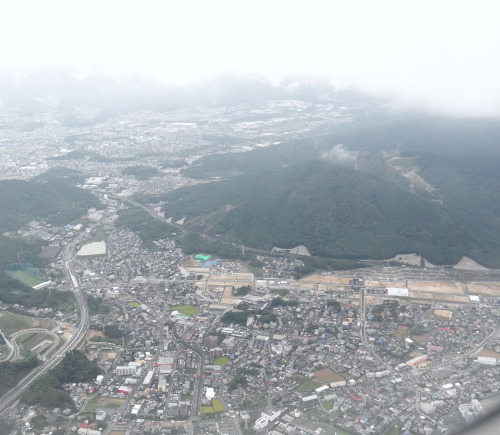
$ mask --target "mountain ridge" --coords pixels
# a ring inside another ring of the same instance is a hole
[[[479,221],[473,228],[469,218],[466,225],[462,224],[463,212],[452,209],[423,195],[411,194],[408,190],[379,176],[339,165],[323,160],[305,162],[258,175],[238,176],[221,182],[207,183],[174,191],[161,198],[167,201],[164,207],[165,216],[177,219],[187,217],[186,225],[208,234],[221,234],[228,240],[242,243],[258,248],[270,249],[274,246],[289,248],[302,244],[310,250],[312,255],[329,257],[358,259],[362,258],[385,259],[400,253],[418,252],[434,264],[455,264],[464,254],[490,267],[496,266],[500,256],[496,252],[500,246],[500,238],[487,236],[481,232]]]

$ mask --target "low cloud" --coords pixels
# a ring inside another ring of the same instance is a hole
[[[332,161],[339,164],[354,164],[357,160],[359,155],[359,151],[353,151],[346,149],[343,144],[336,144],[331,150],[326,152],[322,154],[321,158],[323,159]]]

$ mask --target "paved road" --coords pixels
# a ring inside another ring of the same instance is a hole
[[[88,306],[85,298],[73,273],[71,266],[75,242],[67,245],[64,251],[63,256],[65,268],[65,272],[73,285],[73,289],[80,314],[80,322],[77,330],[71,338],[49,359],[43,364],[35,369],[19,382],[17,386],[0,398],[0,416],[11,406],[18,401],[21,396],[28,388],[32,382],[55,367],[64,357],[65,353],[72,350],[78,346],[88,329],[90,318]]]
[[[27,329],[18,331],[11,336],[10,339],[13,349],[13,354],[9,361],[14,361],[19,359],[20,353],[20,349],[17,343],[18,338],[25,334],[34,333],[39,333],[43,334],[48,335],[53,339],[53,343],[51,345],[41,356],[41,360],[46,360],[49,353],[59,344],[60,338],[57,334],[42,328],[31,328]]]

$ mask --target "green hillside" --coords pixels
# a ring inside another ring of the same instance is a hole
[[[187,224],[201,232],[222,234],[231,240],[240,241],[250,246],[268,249],[274,246],[290,248],[299,244],[305,244],[313,255],[347,258],[388,258],[398,253],[409,252],[422,253],[429,261],[441,264],[450,264],[459,260],[462,255],[468,255],[486,265],[498,267],[500,258],[500,230],[494,234],[484,230],[484,221],[471,219],[464,210],[438,203],[427,197],[411,194],[405,189],[378,176],[331,164],[325,161],[310,161],[256,176],[239,176],[222,182],[205,184],[173,191],[162,198],[168,201],[164,208],[166,216],[172,216],[176,219],[187,216]],[[486,225],[491,229],[491,219]]]
[[[78,188],[70,184],[60,181],[34,182],[18,180],[1,180],[0,185],[0,201],[3,210],[7,210],[10,212],[0,214],[0,233],[17,230],[32,220],[45,220],[53,224],[65,224],[79,217],[90,208],[100,206],[98,199],[89,192]]]
[[[20,261],[27,261],[37,265],[41,261],[36,255],[43,244],[41,240],[30,240],[29,245],[24,238],[16,236],[3,236],[7,232],[15,232],[32,220],[43,220],[49,223],[58,225],[68,223],[84,214],[91,207],[101,207],[98,199],[89,192],[78,188],[61,178],[53,179],[51,175],[47,177],[49,181],[40,182],[15,180],[0,180],[0,203],[4,212],[0,214],[0,299],[5,300],[5,295],[13,295],[9,289],[21,289],[26,292],[29,288],[8,276],[3,269],[6,265]],[[20,295],[17,301],[25,300]]]

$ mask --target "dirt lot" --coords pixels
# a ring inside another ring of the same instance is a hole
[[[476,355],[478,356],[485,357],[489,357],[493,358],[500,359],[500,353],[494,351],[489,349],[484,348]]]
[[[409,281],[408,286],[411,291],[421,291],[435,293],[443,293],[451,295],[464,295],[465,293],[464,289],[461,283],[457,282],[443,281]]]
[[[240,300],[239,298],[235,297],[234,298],[232,294],[233,288],[232,286],[226,286],[224,290],[222,298],[220,302],[220,304],[227,305],[235,305],[238,300]]]
[[[99,330],[93,330],[91,329],[87,331],[86,336],[86,340],[87,342],[91,340],[91,338],[96,337],[100,337],[105,338],[103,331]]]
[[[305,277],[299,280],[300,283],[307,284],[328,284],[345,285],[349,285],[349,278],[345,278],[336,276],[330,276],[318,274],[314,274]]]
[[[326,369],[322,369],[315,372],[314,373],[315,378],[317,378],[318,382],[324,385],[332,382],[341,381],[345,379],[341,376],[337,374],[330,369],[328,368],[324,368]]]
[[[398,288],[402,288],[406,287],[406,283],[403,281],[399,282],[395,282],[387,281],[386,282],[382,281],[376,281],[367,280],[365,283],[366,287],[372,287],[383,288],[387,287]]]
[[[467,285],[470,294],[480,295],[487,296],[500,296],[500,283],[496,282],[483,282],[481,283],[471,283]]]
[[[449,310],[436,309],[438,310],[434,310],[433,314],[436,316],[448,319],[451,319],[453,312]]]
[[[439,293],[419,291],[410,290],[409,295],[411,298],[418,299],[433,301],[433,300],[438,301],[445,301],[457,303],[468,303],[469,301],[468,297],[464,295],[458,295],[443,293]]]
[[[62,338],[66,341],[67,341],[72,337],[76,330],[74,326],[70,324],[66,323],[64,323],[60,326],[62,327],[59,329],[63,331]]]
[[[430,336],[429,332],[425,334],[421,335],[413,335],[411,336],[412,340],[413,340],[418,343],[422,343],[427,342]]]
[[[228,286],[239,287],[247,285],[253,285],[254,279],[253,274],[249,273],[239,273],[241,274],[231,275],[226,274],[222,275],[210,275],[206,285],[213,286],[221,286],[223,287]]]

